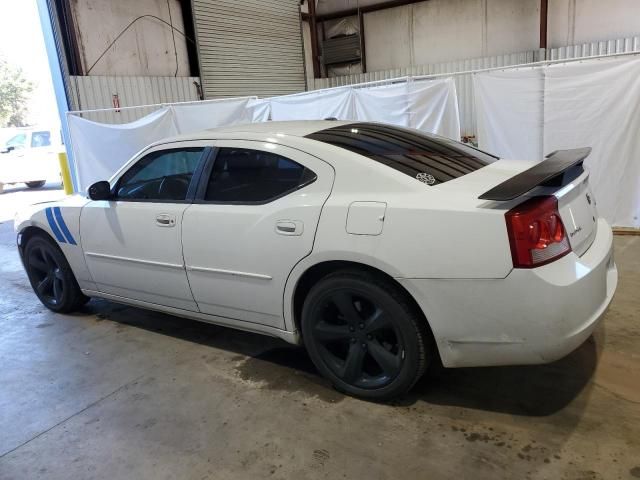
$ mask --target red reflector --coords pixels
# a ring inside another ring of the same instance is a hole
[[[557,199],[553,196],[538,196],[528,200],[508,211],[505,215],[514,267],[519,268],[534,268],[551,262],[565,255],[571,251],[567,235],[559,213]]]

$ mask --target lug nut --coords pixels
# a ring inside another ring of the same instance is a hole
[[[362,348],[366,350],[367,346],[365,343],[362,343]]]
[[[368,334],[367,337],[368,340],[372,340],[372,338],[373,338],[371,334]]]
[[[355,330],[355,328],[351,326],[350,325],[349,330],[350,332],[354,332]]]
[[[362,323],[360,323],[359,326],[360,329],[364,329],[364,324]]]
[[[354,343],[355,344],[357,340],[355,339],[357,338],[351,338],[351,343]]]

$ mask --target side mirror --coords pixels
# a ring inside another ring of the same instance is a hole
[[[110,185],[108,181],[98,181],[90,186],[88,189],[88,195],[91,200],[107,200],[111,198],[111,189]]]

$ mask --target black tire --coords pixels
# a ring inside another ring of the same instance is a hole
[[[426,321],[401,289],[383,277],[366,271],[350,270],[337,272],[325,277],[312,287],[303,305],[301,324],[304,343],[315,366],[339,390],[347,394],[371,400],[386,401],[408,392],[424,373],[432,357],[433,349]]]
[[[23,258],[25,267],[31,286],[41,302],[49,309],[58,313],[68,313],[76,310],[87,302],[89,298],[82,294],[75,277],[63,253],[55,242],[44,235],[35,235],[29,239],[24,249]]]
[[[27,187],[31,189],[39,188],[45,185],[46,181],[42,180],[43,181],[38,181],[26,182]]]

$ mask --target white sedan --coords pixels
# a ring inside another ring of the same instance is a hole
[[[16,216],[17,243],[32,287],[43,304],[55,312],[69,312],[96,297],[304,343],[318,370],[343,392],[366,398],[388,399],[408,391],[434,360],[451,367],[549,363],[571,352],[589,337],[612,299],[617,283],[617,270],[612,255],[612,228],[598,215],[582,162],[590,149],[557,151],[540,163],[502,160],[464,144],[413,130],[372,123],[322,122],[273,122],[213,130],[158,142],[141,151],[110,179],[90,186],[87,197],[77,195],[60,202],[36,205]]]

